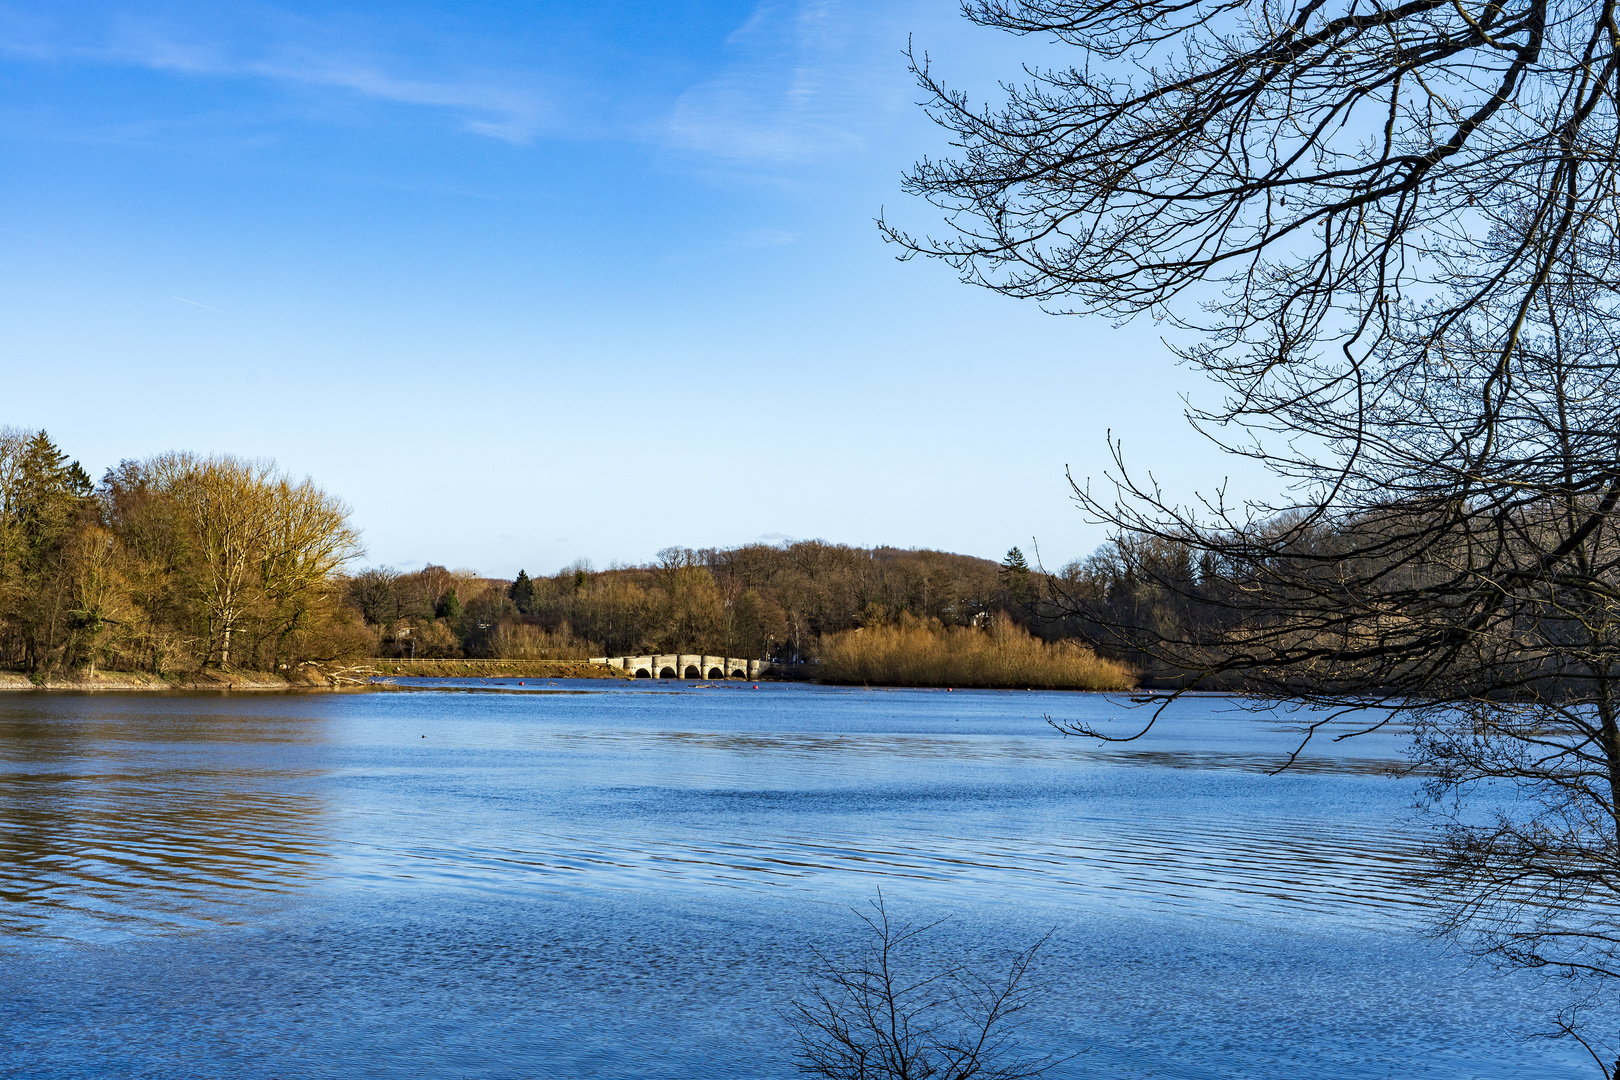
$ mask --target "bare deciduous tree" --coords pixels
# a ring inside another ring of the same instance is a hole
[[[905,965],[905,953],[938,924],[893,924],[881,895],[872,903],[873,913],[855,912],[871,933],[872,943],[853,960],[843,962],[817,951],[813,990],[794,1002],[788,1018],[797,1036],[797,1063],[802,1073],[834,1080],[1023,1080],[1041,1075],[1060,1059],[1056,1057],[1021,1057],[1014,1042],[1018,1016],[1039,993],[1029,970],[1042,941],[1011,957],[1005,975],[992,977],[958,964],[924,976]]]
[[[1432,805],[1450,825],[1427,883],[1441,904],[1441,927],[1485,957],[1571,979],[1578,1004],[1556,1027],[1586,1042],[1606,1077],[1620,1073],[1613,978],[1620,973],[1620,299],[1620,25],[1614,0],[1422,0],[1386,5],[1346,0],[976,0],[967,13],[983,25],[1076,46],[1075,67],[1033,70],[994,107],[978,108],[915,61],[933,116],[953,134],[956,157],[918,164],[907,188],[941,206],[955,232],[937,241],[884,227],[908,252],[947,260],[966,280],[1068,312],[1164,318],[1185,332],[1179,354],[1225,389],[1224,400],[1190,417],[1224,449],[1270,469],[1283,495],[1233,506],[1219,492],[1186,505],[1130,473],[1116,445],[1112,486],[1074,489],[1084,509],[1116,528],[1117,553],[1135,583],[1179,600],[1151,611],[1071,594],[1069,607],[1091,607],[1112,640],[1192,676],[1218,677],[1263,696],[1410,722]],[[1081,724],[1070,732],[1118,738]]]
[[[348,523],[348,508],[307,480],[294,485],[269,462],[176,453],[155,458],[148,467],[155,488],[176,501],[186,522],[197,563],[196,581],[206,616],[207,640],[204,656],[223,667],[231,665],[232,639],[251,612],[268,615],[277,622],[276,632],[283,635],[295,627],[311,591],[324,587],[332,574],[358,551],[358,536]]]
[[[1488,299],[1522,300],[1553,272],[1570,237],[1615,218],[1620,31],[1609,0],[1422,0],[1370,7],[1358,0],[969,0],[968,16],[991,28],[1054,39],[1077,48],[1077,66],[1030,71],[998,107],[980,109],[942,84],[924,62],[914,63],[934,118],[951,132],[959,157],[919,163],[906,187],[944,208],[955,234],[933,241],[885,227],[909,252],[946,259],[970,281],[1070,310],[1126,316],[1147,311],[1206,334],[1187,354],[1240,392],[1234,415],[1267,413],[1243,393],[1268,387],[1331,342],[1337,357],[1309,386],[1354,375],[1357,360],[1396,333],[1396,301],[1434,297],[1453,257],[1471,261],[1470,288],[1447,292],[1441,325]],[[1494,207],[1514,206],[1529,242],[1481,254],[1474,249]]]

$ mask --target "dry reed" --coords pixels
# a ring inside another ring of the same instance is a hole
[[[823,637],[816,677],[828,683],[911,686],[1093,690],[1124,690],[1136,685],[1132,672],[1123,664],[1097,657],[1089,648],[1069,640],[1046,644],[1006,618],[997,618],[989,629],[946,627],[935,621],[905,620],[900,625],[873,626]]]
[[[489,637],[489,653],[492,658],[510,660],[584,660],[599,652],[595,643],[575,637],[565,622],[554,633],[533,625],[503,621]]]

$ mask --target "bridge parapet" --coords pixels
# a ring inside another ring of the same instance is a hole
[[[702,654],[658,654],[651,655],[591,658],[589,662],[609,666],[637,678],[724,679],[757,679],[771,672],[772,665],[769,661]]]

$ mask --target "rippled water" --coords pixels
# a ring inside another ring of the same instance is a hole
[[[1583,1063],[1560,1046],[1514,1039],[1540,1020],[1536,987],[1471,969],[1421,936],[1422,911],[1400,882],[1422,841],[1396,733],[1312,744],[1296,769],[1270,776],[1296,742],[1294,717],[1247,714],[1222,697],[1186,702],[1140,741],[1110,746],[1057,736],[1042,716],[1138,723],[1130,703],[1097,695],[857,690],[775,685],[463,683],[460,692],[427,691],[407,684],[384,693],[267,696],[14,694],[0,700],[0,1075],[36,1077],[791,1076],[781,1010],[801,988],[809,947],[838,949],[857,940],[851,908],[882,894],[902,918],[952,917],[929,937],[920,964],[996,954],[1053,932],[1040,968],[1049,988],[1024,1037],[1035,1048],[1083,1052],[1053,1077],[1545,1077],[1579,1075]]]

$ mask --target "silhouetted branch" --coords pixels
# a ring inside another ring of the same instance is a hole
[[[1040,992],[1029,971],[1044,938],[1010,958],[1005,973],[995,977],[955,963],[926,975],[913,974],[905,962],[907,951],[944,920],[921,925],[893,923],[880,891],[870,913],[855,911],[874,939],[855,959],[843,962],[817,950],[811,991],[793,1003],[788,1019],[797,1036],[797,1064],[802,1073],[835,1080],[1025,1080],[1039,1076],[1063,1058],[1018,1056],[1015,1040],[1019,1016]]]

